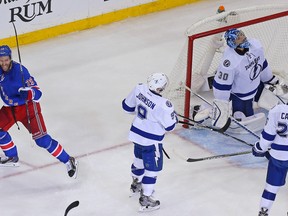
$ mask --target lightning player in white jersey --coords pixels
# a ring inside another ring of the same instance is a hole
[[[214,123],[216,127],[219,122],[221,128],[225,123],[229,115],[226,111],[228,106],[228,101],[232,100],[232,113],[236,119],[243,119],[254,115],[253,106],[253,100],[258,90],[260,82],[267,84],[276,84],[279,82],[277,77],[273,75],[271,70],[265,57],[263,48],[260,42],[255,39],[247,39],[243,31],[236,29],[231,29],[226,31],[224,37],[228,46],[225,50],[221,61],[216,73],[213,84],[213,91],[215,99],[214,104],[224,110],[224,119],[216,119]]]
[[[127,97],[123,100],[122,105],[123,108],[126,112],[136,114],[129,132],[129,140],[134,143],[134,161],[131,167],[133,181],[130,188],[133,193],[140,192],[141,195],[139,199],[140,207],[140,211],[148,211],[158,209],[160,208],[160,201],[153,198],[152,196],[158,173],[162,170],[163,162],[162,142],[166,131],[172,131],[177,123],[177,118],[172,103],[168,100],[162,97],[161,94],[168,84],[168,78],[165,74],[159,73],[154,73],[148,77],[147,84],[138,84]]]
[[[261,157],[266,156],[269,160],[269,161],[266,179],[266,185],[262,195],[262,199],[261,199],[259,216],[268,216],[270,210],[275,199],[277,193],[280,187],[284,185],[287,173],[288,167],[288,138],[287,140],[288,132],[288,104],[279,104],[270,110],[268,114],[267,122],[261,134],[260,141],[256,142],[252,150],[254,156]]]

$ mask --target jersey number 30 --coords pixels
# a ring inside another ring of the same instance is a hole
[[[228,74],[226,73],[222,73],[224,72],[219,71],[218,78],[223,80],[227,80],[228,78]]]

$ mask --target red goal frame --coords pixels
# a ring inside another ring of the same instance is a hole
[[[194,48],[194,40],[201,38],[219,33],[225,32],[227,30],[233,28],[238,28],[256,24],[258,23],[267,21],[275,19],[282,17],[288,16],[288,11],[283,11],[285,12],[282,12],[266,16],[235,24],[203,32],[188,36],[188,49],[187,60],[186,81],[186,86],[189,88],[185,90],[184,111],[184,116],[188,118],[189,118],[190,110],[190,101],[191,93],[188,89],[190,89],[191,89],[192,77],[193,52]]]

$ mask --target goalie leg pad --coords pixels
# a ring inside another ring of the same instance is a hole
[[[212,121],[212,126],[216,128],[224,128],[227,124],[230,118],[229,118],[231,111],[230,104],[229,106],[229,101],[228,101],[216,99],[213,100],[212,117],[211,115]]]
[[[273,108],[274,106],[278,104],[279,100],[270,90],[265,87],[263,90],[261,95],[258,101],[258,106],[263,108],[267,110],[269,110]]]

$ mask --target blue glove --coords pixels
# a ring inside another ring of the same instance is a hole
[[[18,89],[18,91],[21,97],[22,98],[29,101],[29,100],[33,100],[34,96],[34,92],[32,88],[30,87],[26,87],[24,88],[22,87]]]
[[[264,157],[266,155],[266,151],[263,151],[261,147],[260,146],[259,142],[257,141],[254,145],[252,149],[252,154],[257,157]]]

